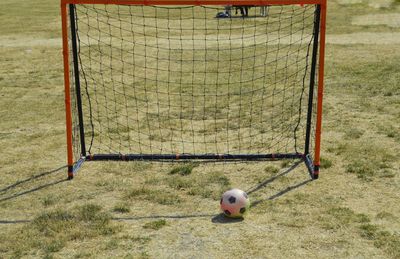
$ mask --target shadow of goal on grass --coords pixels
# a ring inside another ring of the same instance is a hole
[[[21,184],[28,183],[32,181],[55,173],[58,172],[67,167],[68,166],[62,166],[55,169],[37,174],[25,179],[21,180],[18,181],[12,184],[1,189],[0,190],[0,195],[5,195],[9,191],[21,185]],[[2,202],[22,196],[27,194],[32,193],[45,188],[48,187],[67,181],[67,179],[63,178],[65,179],[58,180],[48,183],[32,188],[28,190],[13,194],[6,197],[0,198],[0,202]]]
[[[26,191],[21,192],[8,196],[9,197],[0,198],[0,202],[2,202],[19,197],[27,194],[32,193],[50,186],[54,186],[55,185],[69,180],[65,179],[62,179],[60,180],[59,180],[44,184],[34,188],[30,189]]]
[[[296,167],[303,163],[303,160],[299,160],[294,163],[289,167],[284,170],[280,173],[271,177],[266,179],[257,185],[253,187],[248,189],[246,192],[247,194],[251,194],[265,187],[279,178],[284,176],[288,174],[293,171]],[[289,186],[286,188],[276,193],[265,199],[258,200],[251,203],[251,208],[256,206],[264,201],[273,200],[291,191],[309,183],[309,182],[313,181],[312,179],[308,179],[304,181],[294,185]]]
[[[309,183],[309,182],[313,181],[312,179],[308,179],[304,181],[294,185],[288,187],[281,191],[280,191],[273,195],[265,199],[258,200],[251,203],[250,208],[256,207],[259,204],[265,201],[273,200],[291,191]]]
[[[248,189],[246,192],[247,194],[251,194],[261,189],[266,187],[267,185],[271,183],[277,179],[290,173],[291,172],[304,161],[300,160],[298,161],[297,161],[292,165],[288,168],[287,168],[282,172],[269,178],[264,180],[257,185]]]
[[[113,217],[110,219],[117,221],[134,221],[146,219],[181,219],[200,218],[211,218],[211,222],[214,223],[226,224],[227,223],[235,223],[243,221],[243,218],[230,218],[226,217],[223,213],[218,213],[220,214],[201,214],[179,215],[160,215],[142,216],[120,217]]]
[[[118,217],[114,217],[110,218],[113,220],[120,221],[132,221],[146,219],[179,219],[198,218],[207,218],[212,217],[217,215],[213,214],[191,214],[189,215],[158,215],[142,216],[138,216]]]
[[[68,167],[65,165],[55,169],[37,174],[23,180],[20,180],[12,184],[1,189],[0,188],[0,193],[2,193],[14,188],[21,184],[40,178],[44,176],[49,175],[53,173],[57,172]]]
[[[30,220],[0,220],[0,224],[15,224],[28,223],[32,221]]]

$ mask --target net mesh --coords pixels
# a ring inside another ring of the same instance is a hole
[[[304,152],[304,148],[314,24],[315,5],[300,6],[296,5],[257,7],[250,8],[248,16],[244,17],[232,10],[230,18],[216,18],[217,13],[224,12],[224,7],[202,6],[167,7],[162,6],[91,5],[75,5],[75,15],[78,59],[86,150],[91,154],[262,154]],[[79,134],[79,122],[74,101],[74,137],[77,157],[80,153]]]

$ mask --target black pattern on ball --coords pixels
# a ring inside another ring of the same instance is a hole
[[[231,212],[229,210],[225,210],[224,213],[229,216],[230,214],[231,216]]]
[[[232,196],[227,200],[232,204],[236,202],[236,198]]]
[[[243,214],[246,212],[246,208],[244,207],[240,209],[240,213]]]

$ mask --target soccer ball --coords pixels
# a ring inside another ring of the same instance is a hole
[[[239,218],[243,217],[245,213],[249,210],[250,205],[250,201],[247,194],[243,191],[238,189],[232,189],[228,191],[227,191],[223,194],[221,199],[220,202],[220,206],[223,213],[228,217],[235,218]]]

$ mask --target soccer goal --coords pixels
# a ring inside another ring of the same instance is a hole
[[[68,163],[68,179],[72,178],[84,161],[114,160],[189,161],[233,161],[299,159],[304,161],[312,178],[318,178],[320,158],[326,7],[326,0],[263,0],[251,1],[187,0],[61,0]],[[219,18],[221,12],[246,6],[246,14]]]

